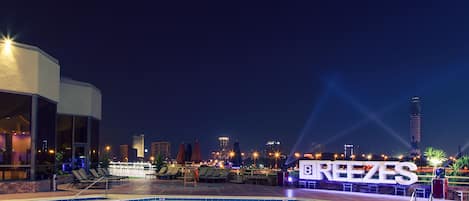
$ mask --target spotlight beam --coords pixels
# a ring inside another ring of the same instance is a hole
[[[329,83],[328,85],[325,90],[325,91],[322,95],[318,100],[306,122],[303,128],[300,133],[300,134],[290,152],[285,163],[285,164],[289,164],[294,161],[293,157],[295,152],[296,152],[298,147],[303,140],[304,136],[310,131],[313,124],[317,118],[320,111],[320,110],[324,108],[322,107],[326,102],[326,101],[330,95],[331,88]]]
[[[403,139],[399,133],[397,132],[382,121],[377,115],[372,112],[366,107],[351,96],[346,93],[342,90],[337,87],[337,86],[333,85],[332,87],[335,93],[346,100],[352,105],[359,111],[363,114],[367,116],[368,118],[374,122],[389,134],[393,137],[399,141],[408,148],[412,148],[411,147],[410,143]]]

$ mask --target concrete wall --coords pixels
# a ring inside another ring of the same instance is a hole
[[[91,116],[101,120],[101,103],[102,99],[100,91],[97,88],[90,84],[69,79],[65,78],[62,78],[60,86],[60,101],[58,105],[57,113],[62,114],[66,114],[86,116]]]
[[[37,47],[14,43],[9,47],[0,41],[0,90],[20,93],[33,94],[37,94],[56,102],[59,102],[59,90],[60,68],[58,61],[48,55],[38,48]]]

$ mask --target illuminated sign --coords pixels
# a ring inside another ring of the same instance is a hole
[[[300,165],[300,172],[299,177],[303,180],[321,180],[325,178],[330,181],[337,181],[363,183],[397,184],[406,185],[410,185],[418,181],[418,177],[414,171],[417,170],[417,166],[413,163],[409,162],[387,161],[336,161],[314,160],[300,160],[299,167]]]

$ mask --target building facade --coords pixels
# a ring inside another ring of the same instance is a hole
[[[62,166],[62,162],[67,161],[73,167],[79,157],[85,166],[97,164],[99,151],[99,123],[101,119],[101,93],[97,88],[89,84],[60,77],[60,67],[57,60],[36,47],[4,40],[0,44],[0,180],[34,180],[47,179],[58,169]],[[81,93],[85,91],[90,93]]]
[[[137,158],[142,159],[145,157],[144,142],[144,135],[142,134],[140,135],[134,135],[133,137],[133,141],[132,148],[137,150]]]
[[[280,141],[276,140],[270,140],[272,141],[267,141],[264,148],[264,156],[267,157],[272,157],[277,152],[281,152],[281,145]]]
[[[129,162],[129,146],[126,144],[122,144],[124,145],[120,145],[120,148],[119,161],[124,162]]]
[[[171,146],[170,142],[164,141],[160,141],[158,142],[152,142],[151,145],[151,154],[150,156],[155,158],[156,159],[160,154],[163,158],[164,159],[170,159],[171,157]]]
[[[411,147],[410,154],[416,156],[420,155],[421,153],[420,147],[419,147],[421,139],[421,111],[420,98],[416,96],[412,97],[410,105],[410,137]]]

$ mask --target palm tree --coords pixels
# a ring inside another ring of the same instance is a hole
[[[465,155],[467,156],[463,156],[458,159],[451,165],[452,170],[452,175],[454,175],[455,176],[460,174],[460,169],[464,168],[468,168],[469,166],[469,156]]]
[[[439,149],[436,149],[432,147],[429,147],[425,150],[424,154],[430,164],[431,165],[435,168],[440,165],[445,161],[447,160],[446,155],[446,154],[443,150]]]

